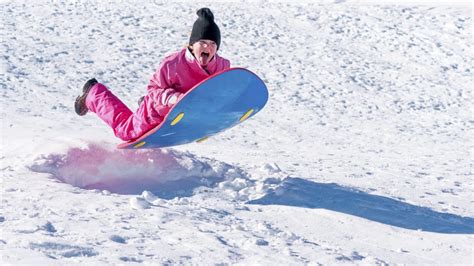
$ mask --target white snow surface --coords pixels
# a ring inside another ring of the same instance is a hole
[[[472,6],[430,3],[397,5],[389,1],[360,5],[361,1],[331,1],[287,3],[275,1],[225,1],[213,3],[141,1],[96,2],[62,1],[1,2],[0,31],[1,149],[0,264],[5,265],[27,265],[205,264],[277,265],[356,264],[381,265],[392,264],[473,265],[474,222],[473,133],[474,126],[472,89],[474,65],[472,30]],[[110,129],[92,113],[80,118],[73,112],[73,102],[87,79],[96,77],[133,108],[144,93],[150,77],[166,54],[182,48],[187,42],[197,8],[211,7],[222,32],[221,54],[232,61],[232,66],[249,68],[265,81],[270,91],[269,103],[261,112],[246,122],[204,142],[165,149],[124,151],[114,148],[119,142]]]

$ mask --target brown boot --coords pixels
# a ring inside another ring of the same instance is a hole
[[[88,109],[85,102],[88,94],[90,90],[94,85],[98,83],[98,81],[94,78],[89,80],[84,84],[83,89],[83,94],[77,97],[75,101],[75,112],[80,116],[84,116],[88,111]]]

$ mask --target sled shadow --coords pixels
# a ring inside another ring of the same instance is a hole
[[[227,178],[227,172],[239,174],[240,170],[224,163],[200,158],[192,154],[169,150],[156,149],[148,150],[121,150],[105,148],[100,145],[92,144],[85,148],[71,148],[64,154],[56,154],[44,155],[36,160],[29,168],[31,171],[51,174],[52,178],[79,188],[105,190],[122,195],[135,195],[140,194],[144,191],[149,191],[159,198],[168,199],[192,196],[197,187],[213,187],[219,182]]]
[[[474,218],[470,217],[464,217],[452,214],[437,212],[425,207],[417,206],[390,198],[376,195],[372,195],[362,191],[341,186],[333,183],[329,184],[317,183],[299,178],[287,178],[282,182],[281,187],[262,198],[248,202],[251,204],[293,206],[307,208],[320,208],[352,215],[367,219],[373,221],[406,229],[419,230],[430,232],[450,234],[474,234]]]

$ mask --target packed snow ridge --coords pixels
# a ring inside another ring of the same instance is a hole
[[[242,194],[244,188],[248,188],[253,183],[249,178],[248,174],[241,169],[216,160],[201,158],[186,152],[180,152],[169,149],[141,150],[119,150],[103,147],[98,144],[91,144],[85,148],[72,148],[65,154],[54,154],[40,156],[30,168],[34,172],[50,173],[53,178],[80,188],[100,190],[106,193],[115,193],[129,195],[145,193],[149,199],[157,196],[168,200],[177,197],[184,197],[193,195],[193,190],[202,186],[211,188],[218,184],[220,189],[229,190],[233,196],[237,196],[241,199],[248,199],[248,195]],[[279,172],[278,166],[272,166],[266,163],[263,167],[267,174]],[[264,186],[260,185],[259,192],[263,191]]]

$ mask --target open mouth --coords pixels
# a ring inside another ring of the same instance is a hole
[[[211,54],[204,52],[202,52],[201,55],[200,60],[202,65],[206,65],[209,63],[210,57],[209,59],[210,55]]]

